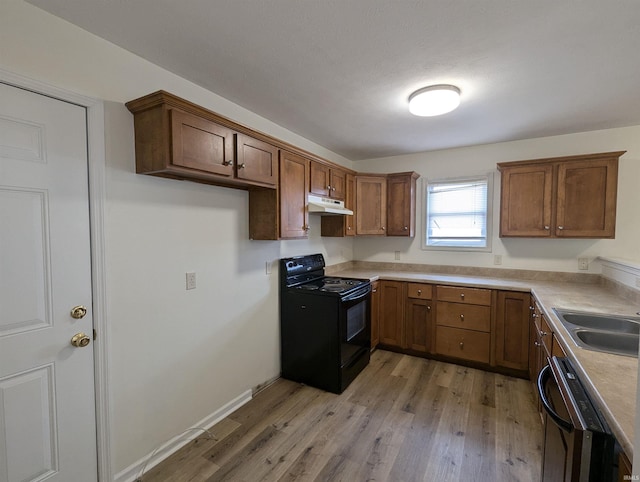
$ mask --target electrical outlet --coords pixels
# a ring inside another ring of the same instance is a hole
[[[196,288],[196,273],[194,272],[187,272],[186,275],[186,288],[187,290],[191,290]]]
[[[494,259],[493,264],[496,265],[501,265],[502,263],[502,255],[494,255]]]
[[[265,264],[265,269],[266,275],[270,275],[271,273],[271,263],[268,261],[266,261]]]
[[[587,258],[578,258],[578,266],[579,270],[588,270],[589,268],[589,259]]]
[[[395,260],[400,260],[400,251],[396,251],[394,252],[395,258]]]

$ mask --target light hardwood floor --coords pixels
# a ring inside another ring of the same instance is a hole
[[[212,428],[215,440],[202,436],[182,448],[143,477],[143,482],[228,481],[382,481],[485,482],[539,481],[542,433],[529,382],[480,370],[378,350],[372,354],[371,363],[342,395],[336,395],[282,379],[257,394],[255,398]]]

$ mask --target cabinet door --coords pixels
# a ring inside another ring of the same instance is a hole
[[[529,358],[528,348],[529,344],[529,337],[530,295],[526,293],[499,291],[497,295],[496,327],[495,334],[495,359],[498,366],[520,370],[528,370]]]
[[[387,202],[386,197],[386,177],[378,176],[356,176],[356,234],[361,235],[385,235],[386,231],[386,206]]]
[[[407,298],[405,321],[405,328],[406,348],[426,354],[432,351],[433,330],[432,315],[432,302],[429,300],[425,300],[413,298]]]
[[[330,197],[330,168],[327,166],[318,162],[311,161],[310,166],[310,192],[317,195],[326,197]]]
[[[278,179],[278,148],[272,145],[267,143],[239,133],[237,137],[236,175],[238,179],[255,182],[267,185],[276,186]]]
[[[618,159],[612,159],[581,161],[575,161],[559,164],[558,171],[557,218],[555,235],[559,237],[614,238],[615,234]]]
[[[283,150],[280,155],[280,238],[302,238],[307,237],[308,227],[307,193],[307,188],[309,181],[309,160],[302,157]]]
[[[371,349],[376,348],[379,343],[380,339],[380,281],[374,281],[371,285],[372,289],[371,300]]]
[[[347,236],[355,236],[356,232],[355,222],[355,176],[351,174],[347,174],[345,182],[346,183],[345,196],[345,207],[353,211],[354,215],[349,215],[345,216],[344,224],[345,234]]]
[[[214,123],[197,116],[172,109],[170,111],[171,119],[172,165],[180,167],[198,170],[222,176],[233,177],[233,162],[234,158],[233,147],[233,131],[227,128]]]
[[[624,452],[619,452],[618,468],[618,482],[628,481],[632,480],[632,465],[629,459]]]
[[[500,236],[547,237],[551,237],[553,180],[553,164],[535,164],[524,166],[506,167],[502,168],[500,222]]]
[[[330,169],[330,184],[331,188],[330,197],[341,200],[345,200],[346,188],[346,172],[338,169]]]
[[[393,281],[382,280],[380,283],[380,308],[379,312],[380,320],[380,344],[397,347],[402,347],[403,333],[403,309],[405,296],[404,295],[404,283]]]
[[[416,192],[416,180],[418,176],[416,173],[404,173],[400,175],[390,175],[387,179],[387,192],[388,196],[387,211],[387,236],[400,236],[413,237],[415,234],[415,214]]]

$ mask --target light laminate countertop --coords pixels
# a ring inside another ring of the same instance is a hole
[[[599,284],[491,278],[469,276],[350,268],[331,274],[346,277],[368,279],[373,281],[378,279],[488,288],[501,290],[533,292],[559,341],[579,373],[583,383],[601,409],[614,434],[630,459],[633,460],[633,450],[636,408],[636,396],[638,372],[638,358],[604,353],[581,348],[574,343],[566,329],[552,310],[554,308],[630,316],[637,316],[640,307]]]

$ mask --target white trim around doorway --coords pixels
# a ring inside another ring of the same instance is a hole
[[[110,421],[111,407],[110,403],[108,349],[109,332],[107,324],[104,213],[105,187],[105,155],[104,106],[102,101],[74,93],[0,68],[0,82],[81,106],[87,109],[87,138],[89,185],[90,228],[93,310],[93,322],[97,335],[94,344],[94,356],[96,411],[97,456],[98,464],[97,471],[99,481],[113,481],[113,470],[111,464],[111,428]]]

